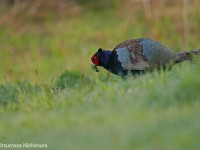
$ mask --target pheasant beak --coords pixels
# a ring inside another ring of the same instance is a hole
[[[99,72],[99,70],[95,64],[91,64],[92,71],[93,69],[95,72]]]

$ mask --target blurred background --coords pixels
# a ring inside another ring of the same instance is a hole
[[[120,150],[124,149],[129,150],[138,149],[147,150],[151,149],[156,150],[166,149],[173,150],[199,150],[200,104],[200,77],[200,59],[196,59],[194,63],[184,62],[181,66],[177,65],[170,71],[157,71],[125,80],[111,74],[109,80],[106,79],[107,71],[101,68],[99,73],[94,72],[90,66],[90,57],[100,48],[111,50],[119,43],[131,38],[145,37],[157,40],[169,46],[176,52],[200,48],[200,15],[200,0],[79,0],[0,0],[0,122],[0,143],[47,143],[50,150],[60,149],[79,150]]]
[[[63,70],[78,70],[87,74],[91,74],[90,61],[90,57],[99,47],[112,50],[118,43],[130,38],[145,37],[152,38],[170,46],[173,50],[178,51],[199,48],[200,46],[199,42],[200,36],[199,28],[200,24],[200,11],[199,6],[200,2],[197,0],[111,0],[100,0],[96,1],[90,0],[36,0],[32,1],[22,0],[0,0],[0,67],[1,81],[9,81],[28,78],[35,82],[36,75],[42,80],[49,81]]]

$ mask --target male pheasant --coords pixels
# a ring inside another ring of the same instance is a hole
[[[169,47],[154,40],[145,38],[139,38],[137,39],[133,39],[127,40],[119,44],[112,51],[106,50],[102,50],[100,47],[98,50],[92,57],[91,60],[95,67],[100,66],[104,67],[106,69],[112,73],[121,76],[126,76],[128,72],[130,72],[134,75],[143,72],[157,68],[165,67],[167,64],[178,63],[182,62],[186,60],[191,60],[195,56],[200,55],[200,49],[197,50],[184,52],[176,53],[169,48]]]

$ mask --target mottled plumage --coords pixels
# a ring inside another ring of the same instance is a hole
[[[153,69],[154,68],[158,68],[166,66],[166,64],[173,63],[178,63],[187,60],[191,60],[193,55],[200,55],[200,50],[197,50],[189,52],[176,53],[172,51],[169,47],[156,41],[150,39],[144,38],[141,38],[137,39],[133,39],[127,40],[119,44],[111,51],[99,49],[92,57],[91,59],[94,65],[97,66],[103,66],[104,68],[117,75],[126,76],[128,71],[132,72],[132,74],[136,74],[142,72]]]

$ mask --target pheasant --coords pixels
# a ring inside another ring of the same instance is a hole
[[[113,74],[121,76],[125,76],[130,72],[134,75],[139,73],[143,73],[147,71],[155,69],[164,68],[169,64],[175,64],[180,63],[186,60],[192,60],[193,57],[196,56],[200,55],[200,49],[192,51],[189,51],[177,53],[173,51],[167,46],[157,41],[151,39],[143,38],[140,38],[136,39],[130,39],[123,42],[119,44],[111,51],[107,50],[102,50],[100,47],[98,50],[91,58],[93,65],[97,72],[97,66],[99,66],[103,67]]]

